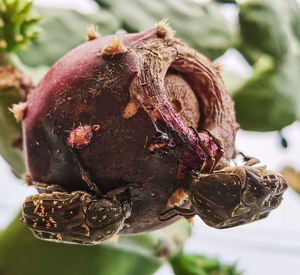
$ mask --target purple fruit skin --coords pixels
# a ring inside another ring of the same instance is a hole
[[[24,153],[28,172],[32,179],[52,185],[60,185],[69,191],[78,190],[89,190],[78,168],[78,161],[89,174],[92,180],[100,189],[104,193],[123,186],[130,186],[132,207],[132,213],[120,234],[132,234],[155,230],[176,221],[178,217],[163,222],[158,219],[158,213],[165,209],[168,199],[178,187],[177,180],[181,150],[168,150],[168,153],[158,152],[150,152],[149,145],[157,142],[157,129],[146,111],[140,107],[135,115],[126,120],[122,115],[130,99],[129,87],[132,81],[139,71],[139,63],[136,55],[131,51],[111,56],[100,56],[101,50],[111,42],[113,36],[105,36],[86,43],[73,50],[55,64],[36,88],[29,98],[25,117],[23,121]],[[100,129],[94,132],[89,144],[80,148],[71,148],[67,144],[69,131],[81,125],[100,125]],[[157,30],[153,29],[142,33],[121,35],[125,48],[134,49],[143,41],[157,36]],[[194,143],[196,138],[191,130],[188,135]],[[228,142],[234,144],[235,129]],[[211,144],[212,151],[217,150]],[[229,151],[228,156],[233,154]]]

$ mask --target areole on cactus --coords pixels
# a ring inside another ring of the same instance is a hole
[[[169,27],[164,20],[153,29],[139,33],[107,36],[89,35],[89,41],[70,52],[55,64],[29,97],[28,102],[16,111],[24,115],[23,124],[24,153],[28,172],[27,183],[35,186],[40,194],[29,197],[23,205],[23,222],[28,225],[39,238],[74,243],[92,244],[106,240],[115,234],[137,234],[161,228],[183,217],[189,218],[198,215],[209,225],[218,228],[224,228],[250,222],[267,216],[271,210],[278,206],[286,186],[284,179],[279,175],[262,167],[255,167],[250,159],[245,158],[245,166],[229,167],[229,161],[236,156],[235,137],[238,126],[235,119],[233,102],[224,86],[218,70],[207,58],[189,47],[181,39],[175,39]]]
[[[38,33],[37,29],[34,25],[41,19],[33,14],[31,8],[33,2],[25,0],[1,0],[0,3],[0,53],[15,52],[21,50],[25,50],[28,43],[37,38]]]

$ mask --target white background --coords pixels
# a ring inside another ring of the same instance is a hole
[[[267,219],[251,224],[230,229],[218,230],[206,226],[199,218],[195,218],[192,237],[187,242],[185,246],[185,252],[204,254],[217,257],[225,263],[232,263],[236,262],[239,269],[244,271],[244,275],[256,275],[265,274],[280,275],[284,274],[289,275],[300,274],[300,196],[291,190],[287,190],[281,205],[277,210],[273,211]],[[237,138],[237,148],[244,153],[258,158],[271,169],[279,171],[286,165],[290,165],[300,171],[300,123],[294,123],[283,131],[284,136],[288,139],[289,145],[287,149],[280,148],[280,140],[276,132],[262,133],[239,131]],[[11,174],[8,166],[0,158],[0,172],[1,176],[0,187],[0,229],[5,228],[18,212],[26,196],[33,194],[35,190],[16,180]],[[218,60],[226,70],[234,72],[243,76],[251,75],[251,70],[234,50],[230,50],[225,56]],[[86,12],[91,12],[98,8],[92,1],[74,0],[36,0],[37,4],[49,6],[71,7]],[[173,274],[169,266],[164,266],[155,275],[166,275]],[[237,14],[234,9],[229,8],[224,11],[225,15],[229,17]]]

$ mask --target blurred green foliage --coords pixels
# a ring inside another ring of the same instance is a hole
[[[242,275],[236,269],[235,265],[222,265],[217,259],[213,258],[208,258],[200,255],[180,253],[173,257],[170,261],[176,275]]]
[[[219,261],[215,259],[197,255],[187,255],[182,253],[182,246],[184,242],[190,235],[190,224],[184,219],[161,230],[144,235],[128,237],[120,237],[117,242],[107,242],[101,245],[95,246],[89,246],[62,244],[42,241],[34,237],[31,231],[21,223],[18,216],[6,230],[0,233],[0,275],[40,275],[65,274],[80,275],[84,274],[95,275],[130,275],[134,274],[145,275],[153,274],[161,265],[169,260],[173,268],[176,275],[239,275],[234,266],[226,265],[221,265]]]
[[[179,1],[167,0],[162,1],[158,0],[147,1],[141,0],[125,0],[121,1],[115,0],[96,0],[101,6],[115,15],[121,20],[122,28],[128,32],[136,32],[151,28],[158,22],[167,17],[169,22],[176,32],[177,37],[184,40],[187,44],[212,59],[216,58],[223,54],[226,50],[234,44],[234,33],[230,25],[220,12],[218,5],[212,2],[208,3],[201,3],[191,0],[183,0]]]
[[[300,7],[297,3],[297,0],[289,0],[285,1],[277,0],[247,0],[239,4],[239,17],[241,40],[240,50],[246,57],[250,63],[256,62],[261,55],[267,54],[274,58],[274,61],[279,64],[290,54],[299,55],[299,42],[300,44],[298,33],[300,29],[300,19],[299,15],[300,11]]]
[[[88,27],[95,26],[103,36],[104,35],[115,33],[120,27],[120,21],[108,11],[99,11],[93,14],[83,14],[73,10],[68,10],[49,8],[38,8],[36,9],[43,19],[37,24],[42,30],[37,40],[33,42],[27,51],[19,54],[19,56],[22,62],[29,66],[35,66],[44,65],[51,66],[60,58],[69,51],[85,41],[86,37],[85,37]]]
[[[279,9],[275,6],[273,1],[250,0],[240,5],[239,19],[242,43],[242,47],[241,49],[250,47],[257,50],[262,54],[266,53],[272,56],[277,60],[281,60],[286,56],[288,49],[288,45],[287,34],[284,27]]]
[[[4,159],[10,166],[12,171],[16,176],[20,178],[24,174],[25,170],[25,166],[23,158],[23,154],[21,148],[21,143],[22,133],[21,124],[17,122],[11,111],[9,109],[12,105],[17,103],[24,99],[24,94],[20,90],[19,83],[15,80],[19,77],[15,77],[13,68],[17,66],[18,60],[15,56],[10,54],[8,55],[0,54],[0,127],[1,131],[0,138],[0,154]],[[16,145],[19,143],[19,146]]]
[[[263,131],[280,130],[300,118],[300,94],[299,90],[300,84],[300,41],[299,37],[300,27],[300,7],[296,0],[289,0],[285,1],[275,0],[247,0],[239,4],[240,11],[239,15],[240,31],[240,42],[239,49],[254,68],[254,73],[252,78],[245,82],[243,86],[236,90],[233,95],[236,103],[236,109],[237,119],[243,129],[258,131]]]
[[[17,178],[22,178],[26,170],[25,167],[22,150],[22,134],[21,123],[17,122],[10,109],[14,104],[18,104],[22,100],[24,100],[24,92],[21,92],[20,87],[13,84],[7,85],[5,80],[1,81],[1,78],[8,77],[4,70],[1,74],[1,66],[15,67],[24,72],[26,76],[32,77],[34,83],[37,83],[44,75],[49,68],[40,66],[39,67],[31,68],[25,66],[21,63],[16,55],[12,54],[0,54],[0,126],[1,130],[0,139],[0,154],[10,166],[12,171]],[[13,78],[11,74],[9,77]]]
[[[234,94],[236,113],[239,122],[242,128],[249,130],[260,131],[278,130],[294,122],[297,118],[297,113],[299,110],[299,94],[298,96],[299,82],[300,64],[295,60],[290,59],[286,61],[279,66],[274,66],[274,60],[266,56],[262,56],[254,67],[254,76],[249,80],[238,90]]]
[[[128,238],[127,242],[129,242],[139,249],[134,250],[117,244],[107,244],[95,246],[87,246],[60,244],[42,241],[34,237],[31,231],[22,224],[18,217],[0,236],[0,275],[41,275],[65,274],[80,275],[84,274],[95,275],[130,275],[135,274],[148,275],[152,274],[161,266],[162,262],[153,252],[152,247],[155,247],[156,242],[146,235],[141,237],[143,242],[137,241],[133,238]],[[148,243],[149,248],[143,244]]]
[[[21,138],[21,125],[16,120],[11,113],[8,108],[12,106],[12,104],[19,102],[21,98],[19,91],[16,87],[8,87],[10,88],[0,89],[0,126],[1,130],[0,141],[0,152],[2,156],[10,166],[15,175],[19,176],[20,178],[25,171],[25,167],[22,152],[19,147],[13,146],[14,142]]]

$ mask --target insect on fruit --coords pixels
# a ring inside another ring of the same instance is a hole
[[[186,183],[183,185],[185,191],[188,195],[191,202],[190,209],[175,206],[169,209],[164,213],[161,214],[160,219],[163,220],[179,215],[188,218],[198,215],[208,225],[217,228],[227,228],[255,221],[267,217],[271,210],[276,209],[281,202],[283,193],[287,187],[285,180],[281,175],[275,172],[266,170],[266,167],[254,167],[246,165],[242,166],[226,167],[223,169],[215,171],[210,174],[202,174],[198,172],[192,171],[186,179]]]
[[[214,65],[205,57],[189,47],[181,40],[173,38],[173,32],[164,21],[153,29],[139,33],[108,36],[88,35],[90,40],[72,51],[55,64],[29,97],[24,110],[23,128],[24,150],[28,173],[27,183],[36,187],[39,194],[27,198],[23,206],[23,221],[39,238],[64,242],[90,244],[101,242],[116,234],[138,234],[158,229],[176,221],[182,216],[199,215],[207,224],[217,227],[233,226],[266,216],[269,211],[278,205],[286,185],[282,176],[253,167],[227,167],[229,162],[235,155],[235,137],[238,126],[235,120],[233,103]]]

